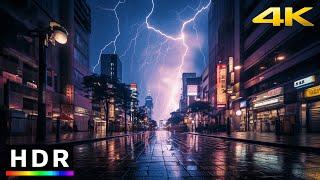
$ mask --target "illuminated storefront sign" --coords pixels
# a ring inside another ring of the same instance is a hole
[[[266,100],[257,102],[253,104],[253,108],[259,108],[267,106],[274,105],[278,104],[283,103],[283,96],[278,96],[280,97],[273,98]]]
[[[233,72],[234,63],[233,58],[234,57],[229,57],[229,73]]]
[[[115,118],[115,107],[113,103],[110,103],[109,106],[109,118],[113,118],[111,119]]]
[[[235,74],[236,73],[232,72],[230,74],[230,83],[233,84],[235,83]]]
[[[315,76],[310,76],[305,78],[294,82],[294,87],[297,88],[301,88],[306,86],[311,85],[315,82]]]
[[[88,113],[90,112],[86,109],[81,107],[75,106],[75,114],[81,116],[90,114]]]
[[[273,97],[278,96],[282,94],[283,94],[283,87],[280,87],[273,89],[261,94],[257,95],[255,101],[259,101],[265,99]]]
[[[245,101],[241,101],[240,104],[240,108],[244,108],[247,107],[247,102]]]
[[[318,86],[317,86],[310,88],[306,89],[304,93],[304,96],[308,98],[313,97],[320,96],[320,85]]]
[[[197,96],[198,92],[198,86],[196,85],[188,85],[187,88],[187,95],[190,96]]]
[[[217,67],[217,106],[219,107],[223,107],[225,106],[227,102],[226,93],[226,82],[227,70],[227,66],[223,64],[218,64]]]

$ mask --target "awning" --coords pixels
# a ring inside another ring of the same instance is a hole
[[[74,119],[69,116],[65,114],[63,114],[59,116],[58,115],[57,119],[64,120],[69,120],[70,121]]]

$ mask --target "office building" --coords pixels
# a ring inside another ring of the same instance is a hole
[[[148,94],[145,99],[145,104],[146,112],[148,119],[148,121],[154,120],[152,119],[153,105],[153,99],[150,92],[148,92]]]
[[[179,106],[179,110],[182,112],[186,112],[188,104],[187,106],[187,78],[194,78],[196,77],[196,73],[183,73],[182,76],[182,94],[180,98]]]
[[[241,1],[241,5],[238,1],[226,0],[213,3],[209,13],[209,99],[214,105],[216,109],[215,116],[217,123],[223,123],[229,116],[232,120],[232,130],[261,132],[294,133],[305,131],[310,132],[318,132],[320,128],[319,113],[320,108],[319,99],[319,81],[318,62],[320,36],[316,28],[305,27],[298,23],[294,23],[292,27],[275,27],[270,24],[253,24],[252,19],[269,7],[290,7],[297,8],[301,5],[317,8],[319,4],[314,1],[275,1]],[[317,23],[318,11],[311,11],[303,15],[309,22]]]
[[[320,101],[319,85],[320,81],[319,70],[320,64],[319,60],[320,52],[320,34],[317,28],[309,27],[305,27],[298,23],[294,23],[292,27],[274,27],[271,25],[258,25],[251,22],[252,17],[257,16],[262,10],[272,6],[290,7],[297,8],[309,6],[315,9],[319,8],[319,3],[316,1],[307,1],[300,0],[296,1],[245,1],[243,11],[246,12],[243,17],[243,72],[245,75],[243,79],[243,86],[246,91],[247,99],[242,104],[247,106],[248,115],[247,120],[243,122],[246,126],[246,130],[251,131],[262,132],[296,133],[301,131],[316,132],[320,132]],[[303,17],[316,24],[319,22],[318,17],[320,12],[316,10],[303,14]]]
[[[81,83],[82,77],[89,74],[89,60],[88,51],[89,37],[91,26],[91,14],[90,9],[84,0],[74,1],[54,1],[43,0],[39,1],[3,1],[0,6],[1,20],[3,27],[9,27],[2,30],[0,62],[0,104],[9,108],[12,122],[11,132],[19,134],[34,134],[35,130],[37,111],[38,60],[39,56],[38,38],[29,35],[28,32],[39,29],[45,28],[49,26],[49,22],[53,19],[57,21],[66,28],[69,34],[67,44],[63,45],[49,46],[47,49],[47,73],[46,100],[47,133],[50,133],[54,120],[61,118],[72,128],[75,122],[78,130],[82,130],[87,129],[87,122],[91,108],[91,104],[89,99],[84,96]]]
[[[242,97],[241,86],[240,68],[241,63],[240,54],[240,24],[240,8],[239,1],[227,0],[223,1],[217,1],[211,4],[211,5],[208,17],[209,23],[209,64],[208,69],[209,87],[208,92],[209,100],[215,108],[215,112],[213,112],[214,117],[217,124],[225,124],[228,117],[233,119],[232,128],[235,129],[239,129],[240,121],[233,110],[239,106],[239,102]]]
[[[115,78],[119,80],[121,83],[122,79],[122,64],[117,54],[102,54],[100,58],[101,62],[101,74],[107,75],[111,77],[111,78]]]

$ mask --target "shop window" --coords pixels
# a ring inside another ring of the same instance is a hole
[[[27,98],[23,98],[23,109],[30,110],[37,110],[37,101],[32,99]]]

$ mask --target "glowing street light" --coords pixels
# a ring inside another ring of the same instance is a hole
[[[52,44],[55,45],[55,42],[58,42],[60,44],[66,44],[67,42],[68,33],[66,29],[56,22],[52,21],[51,23],[50,21],[50,27],[47,33],[49,35],[49,39]]]
[[[243,67],[240,65],[238,65],[234,67],[234,70],[239,70]]]
[[[236,112],[236,116],[238,116],[238,117],[242,115],[242,111],[241,110],[237,110]]]
[[[275,57],[276,62],[277,61],[282,61],[286,59],[286,56],[284,55],[280,55],[282,54],[278,55]]]
[[[35,35],[39,37],[39,62],[38,79],[39,77],[38,86],[38,110],[36,136],[36,141],[41,142],[45,140],[46,132],[46,88],[47,66],[46,51],[50,42],[54,47],[56,42],[60,44],[66,44],[67,42],[68,33],[67,30],[58,23],[53,21],[49,22],[49,27],[43,29],[38,31],[34,31]]]

